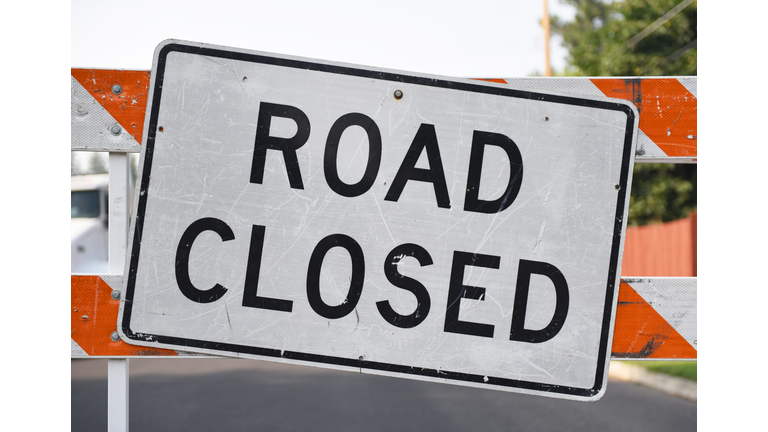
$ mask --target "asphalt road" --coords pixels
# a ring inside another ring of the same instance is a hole
[[[606,395],[594,404],[457,386],[249,360],[225,359],[130,359],[130,401],[129,426],[132,431],[380,431],[612,431],[695,431],[697,427],[697,403],[631,383],[609,380]],[[74,358],[71,362],[71,431],[105,431],[107,423],[107,360]]]

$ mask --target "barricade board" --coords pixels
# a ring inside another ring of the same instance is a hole
[[[120,336],[129,344],[219,355],[264,359],[574,399],[597,400],[605,389],[637,127],[637,111],[629,101],[520,90],[497,84],[360,67],[179,41],[165,41],[155,52],[142,147],[142,163],[118,322]]]
[[[554,93],[564,92],[588,97],[601,96],[624,99],[633,102],[637,108],[639,120],[635,156],[635,163],[697,163],[697,77],[678,76],[674,77],[628,77],[624,78],[604,77],[561,77],[495,78],[482,80],[509,85],[511,88]],[[72,68],[72,135],[71,146],[73,150],[140,152],[141,128],[146,107],[150,71],[131,71],[104,69],[86,69]],[[112,136],[112,128],[116,123],[124,130],[137,130],[133,140],[122,140]],[[93,102],[97,102],[113,118],[103,121],[101,109],[96,109],[94,115],[90,115]],[[116,83],[122,91],[119,95],[111,94]],[[83,97],[81,88],[90,94],[90,98]]]
[[[697,339],[696,312],[697,301],[696,278],[644,278],[622,279],[619,290],[611,356],[611,360],[697,360]],[[120,275],[71,275],[71,358],[123,358],[179,356],[184,357],[198,357],[202,355],[179,350],[150,349],[113,339],[116,328],[120,299],[113,296],[116,292],[121,293],[124,278]],[[225,357],[209,356],[215,358]]]

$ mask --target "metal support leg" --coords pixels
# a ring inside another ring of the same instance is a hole
[[[123,274],[127,245],[128,224],[129,186],[128,180],[129,174],[129,156],[125,153],[109,153],[109,160],[110,173],[109,180],[109,274]]]
[[[108,432],[126,432],[130,429],[128,427],[129,399],[129,359],[108,359]]]
[[[109,274],[123,274],[127,247],[129,190],[129,156],[124,153],[109,153],[110,178],[109,187]],[[129,415],[129,359],[108,359],[108,432],[127,432]]]

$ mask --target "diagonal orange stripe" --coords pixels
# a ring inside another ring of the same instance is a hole
[[[125,130],[132,135],[137,142],[141,145],[148,94],[150,72],[144,71],[109,70],[99,69],[79,69],[71,68],[71,75],[106,109]],[[122,92],[116,95],[112,90],[114,84],[119,84],[122,88]]]
[[[612,351],[612,358],[662,358],[697,359],[697,350],[692,346],[627,283],[621,281],[617,308]]]
[[[143,356],[147,355],[158,356],[177,355],[175,351],[164,349],[155,349],[130,345],[122,341],[113,342],[110,335],[117,329],[117,321],[119,306],[119,301],[111,298],[112,288],[98,276],[72,276],[71,278],[71,337],[88,355],[99,356]]]
[[[633,102],[639,111],[639,128],[669,156],[697,157],[697,98],[691,93],[676,79],[655,78],[643,79],[605,79],[595,78],[591,80],[606,96],[628,100]]]
[[[497,78],[473,78],[476,80],[480,80],[497,83],[506,84],[507,84],[507,81],[503,79]]]

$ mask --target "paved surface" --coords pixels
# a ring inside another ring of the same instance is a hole
[[[317,431],[590,431],[601,430],[642,431],[695,431],[697,427],[697,404],[638,384],[609,380],[606,395],[596,403],[577,402],[456,386],[249,360],[209,359],[130,359],[130,429],[134,431]],[[107,360],[73,359],[71,363],[71,427],[73,431],[105,431],[107,422]]]

